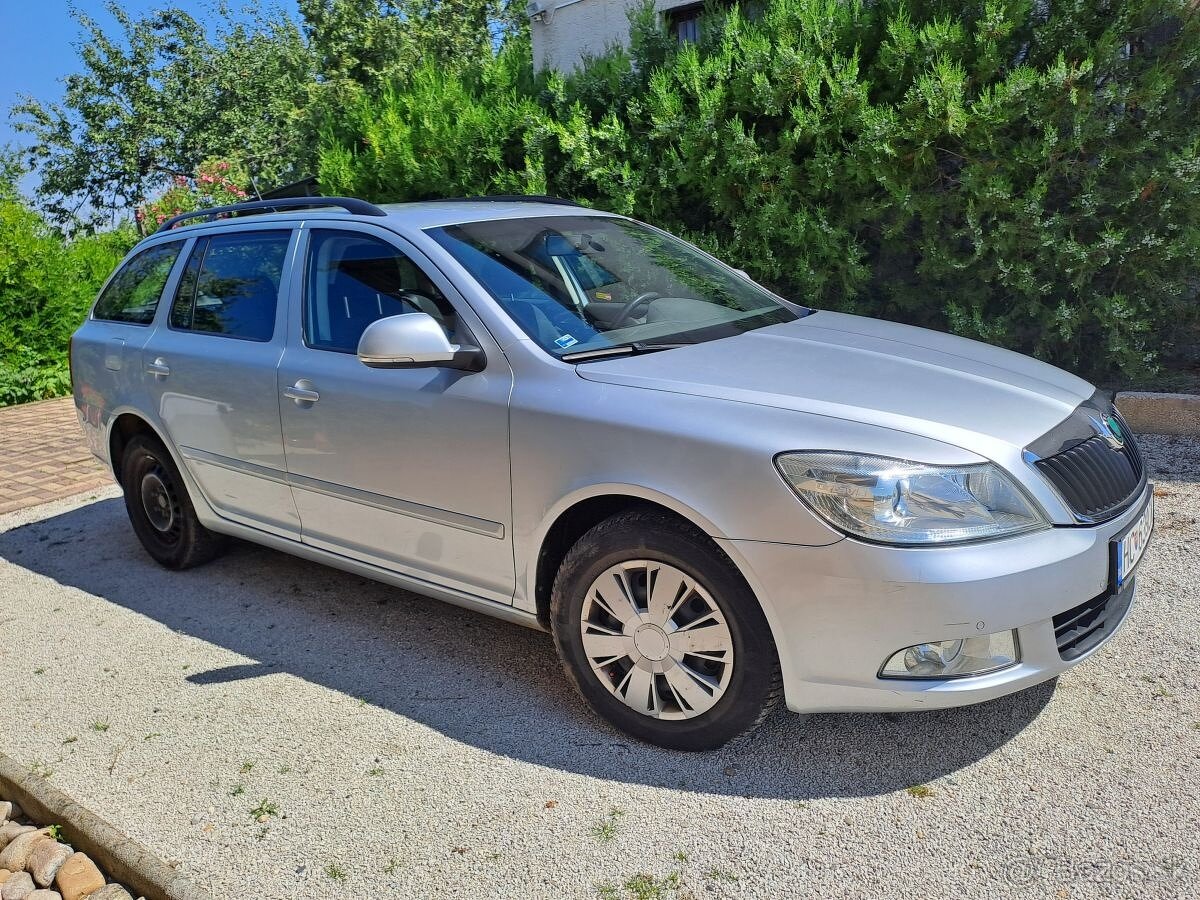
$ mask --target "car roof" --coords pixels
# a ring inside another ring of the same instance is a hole
[[[403,221],[405,225],[420,229],[469,222],[516,218],[530,218],[552,216],[593,216],[614,217],[616,214],[567,203],[496,199],[492,200],[457,200],[383,204],[380,208]]]
[[[156,238],[177,237],[238,225],[305,220],[349,221],[399,225],[418,230],[434,227],[480,221],[557,216],[580,216],[619,217],[615,214],[566,202],[501,198],[489,199],[484,198],[424,201],[380,204],[378,208],[384,212],[385,216],[348,213],[333,206],[257,213],[253,215],[202,221],[191,224],[184,224],[147,236]]]

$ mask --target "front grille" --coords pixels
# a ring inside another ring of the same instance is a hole
[[[1132,498],[1142,485],[1144,470],[1143,460],[1131,433],[1125,429],[1125,445],[1119,449],[1114,448],[1101,436],[1093,436],[1057,454],[1036,460],[1035,465],[1060,493],[1077,516],[1092,521],[1101,521],[1114,515]]]
[[[1053,617],[1053,624],[1060,657],[1065,661],[1074,660],[1095,647],[1110,636],[1123,619],[1130,605],[1134,592],[1134,578],[1130,577],[1118,591],[1110,590],[1074,608]]]

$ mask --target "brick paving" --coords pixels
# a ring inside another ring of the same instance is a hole
[[[113,484],[111,476],[91,454],[83,440],[72,398],[67,397],[16,406],[0,408],[0,514],[6,513]]]

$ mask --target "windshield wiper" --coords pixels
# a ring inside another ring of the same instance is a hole
[[[690,342],[659,343],[649,342],[631,342],[629,343],[565,354],[559,359],[569,362],[581,362],[628,355],[635,355],[673,349],[690,345]]]

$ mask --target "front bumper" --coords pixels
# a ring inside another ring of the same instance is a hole
[[[945,708],[990,700],[1053,678],[1090,656],[1104,640],[1068,661],[1060,657],[1053,618],[1110,591],[1110,542],[1128,528],[1141,512],[1153,487],[1147,484],[1140,498],[1121,515],[1096,527],[1059,527],[1005,540],[942,548],[900,548],[871,545],[848,539],[821,548],[752,541],[720,541],[727,553],[739,563],[764,607],[780,655],[787,707],[797,712],[899,711]],[[990,674],[942,680],[880,679],[877,674],[883,661],[899,649],[927,641],[956,639],[1016,629],[1022,658],[1016,665]],[[1128,607],[1127,603],[1109,626],[1106,640],[1119,629]]]

